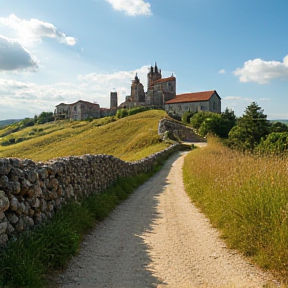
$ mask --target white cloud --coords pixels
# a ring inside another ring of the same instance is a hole
[[[222,74],[226,74],[226,70],[224,69],[222,69],[217,73]]]
[[[233,72],[235,76],[239,76],[240,82],[255,82],[259,84],[265,84],[269,83],[273,79],[281,79],[288,80],[288,54],[283,60],[283,62],[275,61],[266,61],[259,59],[250,60],[244,63],[244,65],[242,68],[238,68]]]
[[[37,68],[37,62],[25,48],[17,41],[7,38],[4,37],[0,35],[0,71],[14,71],[26,69],[33,69]]]
[[[151,9],[151,4],[142,0],[105,0],[112,5],[114,9],[119,11],[123,11],[128,15],[134,16],[141,15],[147,15],[147,16],[152,14]]]
[[[59,31],[53,24],[36,19],[25,20],[18,18],[16,15],[12,14],[8,17],[4,18],[4,17],[0,18],[0,24],[4,25],[14,30],[18,33],[19,40],[22,44],[27,45],[31,44],[31,42],[40,41],[44,37],[55,38],[61,43],[63,43],[72,46],[76,44],[76,40],[74,37],[70,37],[66,36],[63,32]]]
[[[224,97],[223,99],[228,100],[241,100],[242,98],[243,97],[235,96],[226,96],[228,97]]]

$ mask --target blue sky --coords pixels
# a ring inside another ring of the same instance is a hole
[[[263,108],[269,119],[288,119],[288,0],[121,0],[28,0],[0,0],[0,120],[15,118],[31,117],[44,111],[54,111],[56,105],[62,102],[71,103],[81,99],[99,103],[101,107],[109,107],[109,92],[117,90],[119,102],[123,102],[126,95],[130,95],[130,85],[136,71],[145,88],[147,84],[146,74],[150,65],[156,61],[164,77],[169,77],[173,72],[177,79],[177,93],[216,90],[222,99],[222,111],[227,107],[233,109],[237,116],[241,116],[245,108],[253,101]]]

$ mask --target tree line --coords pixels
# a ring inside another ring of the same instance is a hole
[[[220,114],[202,111],[194,113],[187,112],[183,114],[182,119],[183,122],[191,125],[200,135],[205,137],[210,134],[215,135],[223,139],[223,142],[231,148],[246,151],[262,153],[273,153],[278,154],[288,150],[288,127],[286,124],[279,122],[270,122],[263,110],[256,102],[252,102],[249,106],[247,106],[242,116],[238,118],[235,116],[234,111],[227,108]]]

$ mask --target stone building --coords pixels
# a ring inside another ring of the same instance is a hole
[[[174,115],[180,117],[187,111],[191,112],[206,111],[217,113],[221,113],[221,98],[215,90],[213,91],[207,91],[191,93],[181,94],[170,100],[165,102],[164,110],[169,114]]]
[[[208,111],[217,113],[221,113],[221,98],[215,90],[211,91],[207,91],[177,95],[176,90],[176,79],[173,75],[167,78],[162,78],[161,69],[158,69],[156,62],[155,67],[151,66],[147,75],[148,85],[146,94],[144,91],[143,87],[137,74],[132,82],[131,89],[131,96],[126,96],[125,102],[120,104],[119,108],[130,108],[140,106],[147,106],[165,109],[169,114],[181,117],[186,110],[191,112],[202,111]]]
[[[110,108],[100,108],[98,104],[80,100],[71,104],[66,104],[62,103],[56,106],[55,113],[55,119],[68,119],[83,120],[89,117],[96,118],[115,115],[118,109],[125,108],[132,109],[130,108],[142,106],[164,109],[168,113],[173,116],[180,117],[187,111],[193,112],[200,111],[208,111],[217,113],[221,113],[221,99],[219,95],[215,90],[211,91],[205,91],[193,93],[189,93],[177,95],[176,90],[176,78],[173,74],[167,78],[162,78],[162,73],[155,62],[155,67],[151,66],[147,75],[147,92],[145,93],[143,84],[141,83],[137,73],[131,84],[131,94],[125,98],[125,102],[118,105],[118,99],[117,92],[111,92],[110,97]]]
[[[131,85],[131,95],[126,97],[125,102],[120,104],[120,108],[130,108],[140,106],[151,106],[160,108],[164,108],[165,102],[172,99],[176,97],[176,79],[173,75],[167,78],[162,78],[161,69],[158,68],[156,63],[155,66],[151,66],[148,73],[147,77],[148,82],[147,93],[144,92],[144,88],[136,74],[135,78]]]
[[[70,104],[68,104],[62,103],[56,106],[56,108],[54,112],[54,116],[56,120],[59,119],[67,119],[80,120],[84,120],[90,117],[93,118],[100,118],[100,108],[99,104],[89,102],[81,100],[78,101],[74,103]]]

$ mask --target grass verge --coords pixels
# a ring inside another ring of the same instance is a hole
[[[127,198],[135,189],[146,181],[155,173],[160,170],[166,159],[157,160],[157,166],[154,167],[154,171],[137,175],[132,177],[119,179],[102,193],[90,196],[79,203],[70,203],[66,205],[59,211],[56,214],[52,220],[44,225],[40,226],[33,230],[21,235],[17,240],[9,242],[7,246],[0,251],[0,287],[22,287],[37,288],[45,286],[45,276],[53,271],[65,267],[70,258],[77,253],[82,237],[100,221],[107,217],[112,210],[120,203]]]
[[[192,200],[210,219],[212,224],[220,229],[225,240],[231,247],[239,250],[263,268],[268,269],[282,276],[287,282],[288,276],[288,180],[287,173],[288,169],[287,158],[275,157],[262,157],[239,153],[223,146],[218,139],[209,139],[207,147],[191,152],[185,159],[183,170],[185,189]]]

